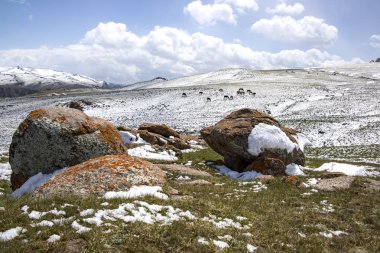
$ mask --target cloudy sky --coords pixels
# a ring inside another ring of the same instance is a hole
[[[324,66],[338,64],[364,62],[380,57],[380,0],[374,0],[127,0],[66,0],[62,1],[40,0],[0,0],[0,66],[15,66],[48,68],[82,74],[110,82],[125,83],[151,79],[157,76],[170,78],[231,67],[263,69]]]

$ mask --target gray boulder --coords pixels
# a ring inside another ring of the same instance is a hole
[[[122,154],[126,152],[126,148],[119,133],[112,123],[96,118],[92,118],[80,111],[75,109],[58,107],[51,107],[32,111],[27,117],[19,126],[13,136],[9,154],[9,160],[12,169],[11,182],[13,189],[17,189],[30,177],[40,172],[44,173],[50,173],[63,167],[75,165],[95,157],[113,154]]]
[[[249,171],[254,170],[263,174],[276,175],[285,175],[285,166],[292,163],[304,165],[305,161],[304,153],[297,143],[297,131],[284,127],[276,120],[267,114],[256,110],[246,109],[242,109],[237,111],[233,112],[213,126],[208,127],[201,130],[201,135],[210,147],[223,156],[226,166],[238,172]],[[257,139],[253,138],[249,141],[252,130],[259,129]]]

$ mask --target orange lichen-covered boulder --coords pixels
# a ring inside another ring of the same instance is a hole
[[[80,164],[70,167],[60,174],[57,175],[35,190],[34,195],[67,195],[88,196],[93,195],[102,196],[108,191],[124,191],[128,190],[135,185],[151,185],[149,186],[161,185],[165,183],[165,172],[155,165],[144,160],[125,155],[109,155],[95,158]]]
[[[19,188],[28,178],[40,172],[45,173],[50,173],[57,169],[78,164],[95,157],[113,154],[122,154],[126,152],[126,148],[119,133],[112,123],[96,118],[92,118],[80,111],[75,109],[58,107],[49,107],[32,111],[27,117],[19,126],[13,136],[9,152],[10,156],[9,159],[12,170],[11,181],[13,190]]]

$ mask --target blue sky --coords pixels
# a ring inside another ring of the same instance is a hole
[[[378,15],[380,8],[380,0],[286,0],[141,0],[137,1],[107,0],[67,0],[63,1],[45,0],[0,0],[0,66],[17,66],[48,68],[82,74],[111,82],[124,83],[150,79],[161,75],[169,78],[230,67],[240,67],[260,69],[327,66],[337,64],[364,62],[380,57],[380,19]]]

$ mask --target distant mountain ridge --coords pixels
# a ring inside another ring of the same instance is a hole
[[[125,86],[126,87],[122,89],[128,90],[143,89],[144,89],[153,85],[161,83],[166,82],[169,80],[163,77],[157,77],[147,81],[143,81],[135,83]]]
[[[42,91],[61,89],[97,88],[109,88],[113,85],[106,82],[94,79],[83,75],[67,73],[68,72],[57,71],[49,69],[28,68],[18,67],[0,67],[0,97],[12,97],[21,96]]]

